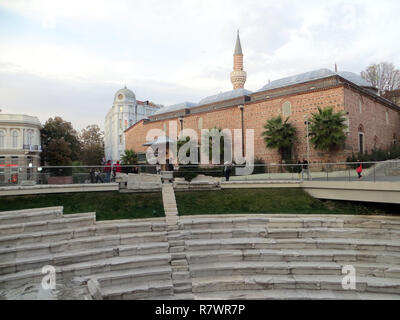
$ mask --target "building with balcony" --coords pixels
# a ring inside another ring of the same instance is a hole
[[[34,176],[34,172],[40,164],[41,143],[40,134],[41,123],[37,117],[27,115],[15,114],[10,114],[0,113],[0,184],[17,184],[27,180],[32,180]]]

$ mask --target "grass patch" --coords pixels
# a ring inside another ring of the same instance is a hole
[[[212,214],[262,213],[315,214],[397,214],[399,206],[386,204],[350,202],[342,201],[323,201],[313,198],[301,189],[227,189],[218,191],[202,191],[176,192],[179,215]],[[46,194],[34,195],[12,196],[0,197],[0,211],[15,210],[55,206],[63,206],[65,214],[88,212],[97,212],[97,220],[129,219],[159,217],[164,217],[164,212],[161,192],[149,193],[90,192],[76,193]]]
[[[15,210],[55,206],[64,206],[64,214],[90,212],[96,212],[98,220],[129,219],[140,218],[163,217],[164,212],[161,193],[130,193],[108,192],[84,192],[80,193],[43,194],[35,195],[11,196],[0,197],[0,211]]]
[[[375,204],[340,201],[322,201],[311,197],[304,191],[300,189],[227,189],[219,191],[205,191],[177,192],[176,196],[178,207],[179,215],[206,214],[224,214],[247,213],[277,213],[300,214],[388,214],[397,212],[394,207],[386,204]]]

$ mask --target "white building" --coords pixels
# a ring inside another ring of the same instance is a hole
[[[8,114],[0,113],[0,184],[15,183],[19,183],[25,180],[30,180],[33,176],[33,172],[40,164],[41,141],[40,134],[41,123],[37,117],[17,114]],[[33,168],[30,168],[30,163]]]
[[[136,100],[135,94],[125,86],[124,88],[117,91],[114,97],[114,102],[111,108],[108,112],[105,118],[104,134],[105,144],[105,160],[110,160],[114,163],[119,160],[125,149],[125,136],[124,131],[137,122],[153,114],[163,106],[159,105],[156,105],[148,101],[142,101]]]

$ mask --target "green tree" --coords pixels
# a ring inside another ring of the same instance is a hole
[[[104,156],[104,144],[103,133],[100,129],[98,125],[94,124],[88,126],[82,130],[79,136],[82,148],[82,150],[80,158],[83,164],[88,165],[96,165],[101,163]]]
[[[310,140],[313,145],[317,149],[330,152],[344,147],[346,136],[344,130],[348,127],[345,123],[346,119],[343,112],[334,112],[332,107],[327,107],[323,109],[318,107],[318,113],[313,113],[310,120],[309,131]]]
[[[265,131],[261,132],[263,137],[267,148],[278,149],[282,160],[289,161],[291,160],[292,150],[293,145],[297,138],[296,139],[297,130],[292,124],[288,122],[289,116],[284,122],[281,116],[276,117],[268,120],[264,127]]]
[[[121,157],[121,161],[123,165],[133,165],[137,164],[138,160],[138,156],[136,152],[135,151],[130,149],[126,149]]]
[[[41,157],[42,161],[51,165],[70,165],[72,161],[79,160],[81,149],[81,145],[77,133],[73,128],[71,123],[63,120],[60,116],[53,118],[49,118],[46,122],[41,130],[41,138],[43,149]],[[60,148],[60,154],[57,154],[57,148]],[[68,147],[69,152],[65,152]]]

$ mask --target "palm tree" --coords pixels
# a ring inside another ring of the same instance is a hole
[[[310,119],[309,134],[311,143],[313,144],[315,148],[324,151],[332,151],[344,147],[346,136],[344,130],[348,127],[345,123],[346,119],[343,112],[338,112],[334,113],[332,107],[329,107],[322,109],[318,107],[318,113],[312,114],[312,118]]]
[[[288,122],[289,116],[284,122],[281,116],[278,116],[267,121],[267,122],[264,126],[265,130],[262,134],[267,148],[277,149],[281,155],[281,159],[286,161],[291,159],[291,155],[292,147],[296,139],[296,128],[292,124]]]
[[[121,157],[122,164],[127,165],[132,165],[137,164],[138,160],[138,156],[136,152],[134,150],[128,149],[127,149]]]

